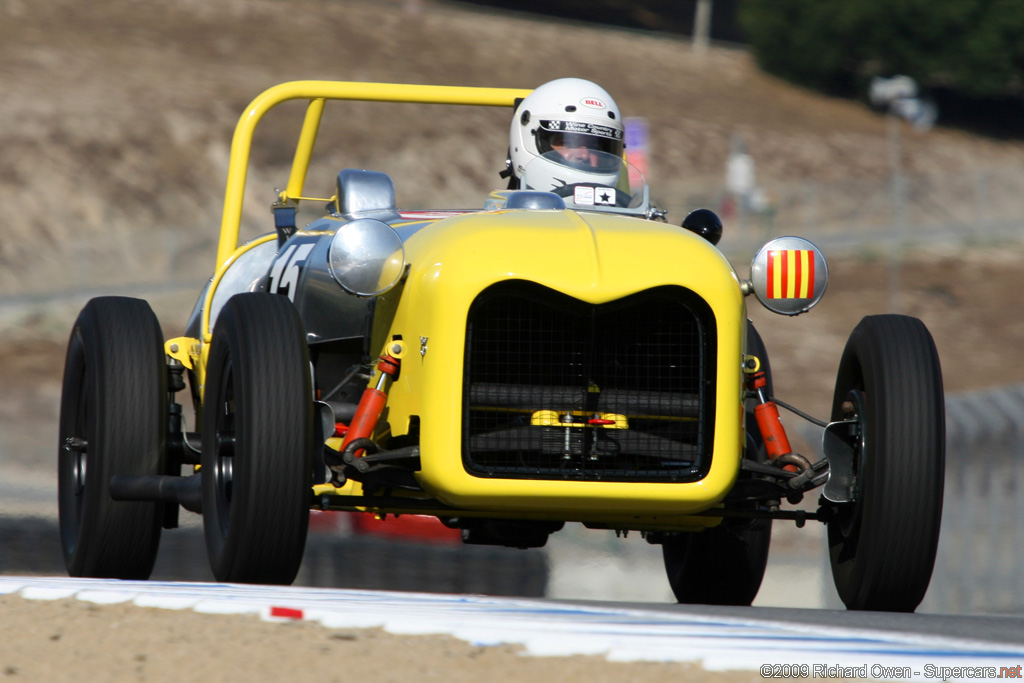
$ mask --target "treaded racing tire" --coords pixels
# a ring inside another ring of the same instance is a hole
[[[218,317],[207,365],[203,411],[202,452],[203,520],[208,556],[217,581],[248,583],[291,584],[300,568],[308,529],[314,428],[309,354],[301,319],[291,302],[282,295],[247,292],[230,298]]]
[[[663,543],[663,558],[670,586],[678,602],[685,604],[700,604],[749,606],[757,595],[765,572],[769,553],[772,519],[724,519],[720,525],[700,532],[668,536]],[[746,405],[747,445],[747,457],[762,462],[767,461],[767,453],[752,410],[756,401],[748,400]],[[770,397],[772,388],[770,363],[765,345],[752,323],[748,322],[748,354],[759,357],[767,382],[766,391]]]
[[[919,319],[900,315],[866,316],[853,330],[842,355],[837,376],[831,419],[858,419],[860,431],[854,463],[857,497],[854,502],[832,505],[833,517],[827,524],[832,573],[838,593],[848,609],[911,612],[917,608],[928,588],[938,545],[944,485],[945,435],[944,395],[939,358],[931,334]]]
[[[150,576],[158,552],[164,503],[113,501],[110,496],[110,480],[115,475],[158,475],[164,473],[168,419],[167,371],[160,325],[148,302],[124,297],[101,297],[90,300],[78,316],[69,339],[63,382],[59,428],[58,491],[60,539],[66,567],[70,576],[145,580]]]

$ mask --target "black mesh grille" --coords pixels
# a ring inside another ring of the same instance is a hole
[[[710,464],[711,419],[714,406],[715,330],[713,313],[702,299],[683,287],[661,287],[596,307],[532,283],[513,281],[492,286],[477,298],[470,310],[466,345],[463,458],[468,472],[484,477],[637,481],[691,481],[704,476]]]

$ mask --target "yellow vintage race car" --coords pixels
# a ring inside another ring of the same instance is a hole
[[[334,100],[515,107],[526,90],[302,81],[273,86],[250,103],[234,134],[215,273],[197,300],[184,336],[167,340],[147,302],[107,296],[89,301],[74,325],[67,354],[60,422],[59,491],[61,537],[67,569],[74,576],[148,578],[163,528],[177,527],[180,508],[202,514],[212,572],[220,581],[291,583],[302,560],[310,510],[345,510],[389,519],[406,514],[434,515],[469,543],[539,548],[568,521],[596,529],[640,532],[663,549],[669,583],[681,603],[751,604],[764,574],[773,519],[826,523],[834,578],[848,608],[914,611],[928,587],[937,544],[943,492],[944,415],[940,363],[929,332],[916,318],[872,315],[856,326],[843,353],[829,421],[794,412],[823,426],[822,454],[793,454],[778,414],[766,349],[746,315],[746,296],[785,316],[806,312],[823,296],[827,280],[826,259],[811,242],[782,236],[760,248],[743,278],[717,248],[723,225],[712,212],[696,209],[678,227],[665,223],[643,183],[575,184],[556,191],[496,190],[473,211],[404,211],[396,205],[393,181],[381,172],[344,168],[323,216],[299,228],[296,216],[324,106]],[[292,99],[308,101],[289,180],[272,205],[273,231],[240,246],[239,233],[253,133],[266,111]],[[195,408],[196,432],[183,431],[183,403]],[[817,510],[793,506],[812,490],[820,497]]]

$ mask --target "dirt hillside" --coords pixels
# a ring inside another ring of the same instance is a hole
[[[135,0],[49,1],[5,0],[0,4],[0,81],[0,203],[6,210],[0,229],[0,284],[9,292],[39,286],[38,269],[47,265],[52,284],[79,287],[83,280],[139,279],[157,266],[172,274],[198,276],[211,268],[211,244],[219,220],[230,137],[243,107],[264,88],[289,79],[324,79],[530,88],[553,78],[571,75],[594,79],[610,90],[626,114],[648,117],[651,133],[651,174],[656,199],[680,221],[687,197],[720,191],[731,141],[740,134],[757,162],[757,180],[765,187],[804,180],[884,178],[890,166],[884,118],[856,103],[823,98],[761,74],[742,50],[716,49],[701,57],[683,40],[510,15],[492,15],[469,6],[426,0],[185,0],[167,5]],[[403,206],[479,205],[481,194],[498,185],[506,149],[508,115],[506,111],[353,104],[327,110],[318,165],[309,176],[308,192],[330,193],[335,171],[343,167],[369,167],[392,173]],[[902,168],[908,172],[963,170],[979,163],[1024,162],[1024,146],[939,129],[926,136],[906,135],[902,145]],[[247,218],[253,231],[266,231],[274,186],[283,184],[302,110],[289,107],[265,123],[257,140]],[[90,262],[69,264],[69,250]]]

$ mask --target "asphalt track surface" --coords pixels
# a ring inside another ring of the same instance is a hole
[[[270,621],[310,620],[331,628],[381,628],[396,634],[447,634],[478,645],[520,644],[529,655],[602,655],[613,661],[699,661],[708,670],[743,669],[760,672],[763,665],[806,665],[810,667],[846,667],[846,673],[863,673],[865,678],[896,680],[977,680],[980,674],[1024,663],[1024,617],[918,615],[773,608],[736,608],[531,599],[482,596],[205,583],[123,581],[50,577],[4,576],[0,578],[0,594],[17,594],[28,599],[77,599],[99,604],[133,603],[141,607],[194,610],[202,613],[257,614]]]

